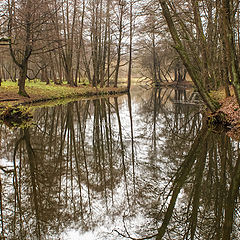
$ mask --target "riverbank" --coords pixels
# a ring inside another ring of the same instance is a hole
[[[11,82],[2,82],[2,86],[0,86],[0,108],[2,108],[11,105],[13,106],[30,104],[35,103],[54,100],[62,99],[66,98],[85,97],[104,95],[110,95],[123,93],[127,92],[127,88],[125,87],[113,88],[115,87],[106,87],[102,88],[94,87],[94,88],[88,85],[81,85],[78,87],[71,87],[66,84],[60,85],[56,85],[52,84],[46,85],[46,83],[40,82],[26,82],[26,90],[30,97],[30,98],[25,97],[17,95],[18,89],[17,83]]]
[[[217,112],[209,115],[210,122],[215,122],[220,124],[224,127],[227,132],[227,135],[232,138],[239,141],[240,139],[240,108],[237,102],[237,99],[235,98],[233,88],[230,88],[231,93],[230,97],[225,98],[225,94],[224,90],[220,90],[212,93],[213,97],[220,102],[221,106]]]

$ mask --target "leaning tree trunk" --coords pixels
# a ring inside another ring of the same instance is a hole
[[[202,77],[196,69],[194,65],[193,65],[188,53],[183,44],[179,36],[176,28],[169,10],[169,8],[165,0],[159,0],[159,1],[161,5],[163,14],[165,18],[171,35],[175,44],[175,49],[176,49],[188,72],[193,82],[202,98],[204,102],[210,110],[210,111],[215,112],[220,106],[220,104],[211,97],[208,92],[204,85],[204,81],[208,81],[209,76],[208,74],[204,74],[204,79],[202,79]]]

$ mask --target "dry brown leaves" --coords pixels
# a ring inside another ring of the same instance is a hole
[[[240,108],[235,97],[229,97],[223,100],[221,108],[217,111],[223,113],[226,115],[226,119],[230,124],[230,129],[227,133],[227,135],[236,140],[240,140]]]

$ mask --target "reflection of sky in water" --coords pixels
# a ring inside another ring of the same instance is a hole
[[[186,155],[201,123],[201,117],[198,113],[199,109],[184,105],[174,105],[175,97],[175,92],[170,89],[161,93],[163,105],[159,103],[154,104],[155,99],[151,91],[138,90],[132,93],[132,111],[134,146],[134,166],[132,162],[131,128],[128,101],[127,95],[118,98],[118,103],[124,148],[124,156],[126,167],[126,175],[122,171],[122,160],[118,121],[114,99],[110,99],[111,107],[111,127],[113,139],[114,173],[114,183],[113,190],[108,184],[106,190],[96,189],[103,186],[99,182],[99,172],[94,168],[93,143],[94,105],[90,105],[85,132],[85,148],[89,170],[89,180],[92,188],[89,194],[85,178],[81,184],[81,188],[84,207],[83,217],[79,216],[79,196],[79,188],[76,173],[75,158],[72,162],[73,166],[73,178],[68,177],[69,172],[61,177],[61,190],[58,197],[64,201],[66,193],[68,198],[66,207],[63,203],[58,203],[56,197],[53,192],[54,201],[61,206],[55,211],[59,211],[60,219],[57,215],[50,221],[43,222],[52,233],[44,233],[46,239],[73,240],[112,240],[123,239],[115,230],[125,234],[125,226],[132,238],[140,238],[155,233],[159,225],[159,209],[170,188],[169,182],[173,174],[180,165],[184,155]],[[180,191],[176,207],[179,213],[186,205],[188,187]],[[2,156],[0,160],[0,165],[12,167],[12,152],[2,151]],[[40,119],[36,131],[43,132],[45,128],[44,111],[40,110],[36,114],[36,119]],[[76,137],[79,141],[79,128],[75,114],[73,127]],[[35,143],[34,150],[47,152],[49,146],[43,142],[43,150]],[[3,180],[8,184],[12,184],[12,175],[6,175]],[[54,159],[43,159],[48,163],[47,167],[55,163]],[[69,146],[63,149],[65,164],[66,156],[69,151]],[[12,144],[14,143],[15,134],[6,130],[7,136],[13,135]],[[107,165],[105,176],[109,181],[109,165]],[[59,229],[55,229],[56,221],[60,221]],[[58,137],[61,132],[60,124],[57,129]],[[58,187],[58,182],[53,186],[54,192]],[[183,128],[184,121],[187,121],[187,128]],[[4,148],[5,142],[1,138],[1,144]],[[49,109],[49,117],[54,109]],[[76,217],[72,207],[76,208]],[[28,192],[27,187],[22,193]],[[85,171],[82,165],[82,175]],[[69,188],[73,185],[72,193]],[[33,145],[34,134],[31,139]],[[67,223],[63,222],[66,216]],[[84,108],[85,100],[81,106]],[[183,230],[183,225],[178,227]],[[27,216],[33,219],[35,216]],[[187,135],[192,131],[191,136]],[[64,110],[66,115],[66,106]],[[67,142],[67,136],[64,141]],[[191,90],[187,95],[191,94]]]
[[[3,167],[8,168],[12,168],[13,166],[13,165],[12,161],[9,160],[5,158],[1,158],[0,161],[0,166]]]
[[[117,219],[113,222],[105,222],[104,224],[93,231],[91,231],[83,233],[79,232],[76,228],[71,228],[67,229],[64,233],[61,234],[60,239],[63,240],[87,240],[118,239],[122,239],[117,232],[118,231],[121,233],[124,228],[124,223],[129,231],[130,232],[133,227],[135,230],[138,224],[139,227],[147,223],[145,218],[140,213],[136,216],[135,217],[133,222],[131,218],[131,221],[125,221],[122,216],[117,217]]]
[[[126,183],[124,183],[124,179],[115,186],[113,191],[114,199],[112,203],[109,200],[107,208],[101,193],[96,192],[91,200],[91,209],[92,217],[99,220],[93,226],[89,226],[90,229],[83,233],[80,229],[82,229],[81,222],[74,221],[65,230],[61,235],[62,240],[68,240],[76,239],[87,240],[110,239],[121,239],[115,230],[124,233],[124,223],[133,237],[137,237],[136,232],[148,223],[152,227],[151,218],[146,217],[144,212],[142,212],[144,208],[143,204],[151,204],[152,198],[157,196],[158,192],[154,193],[152,188],[156,183],[159,187],[166,183],[165,181],[159,182],[151,174],[152,163],[149,163],[149,154],[152,150],[153,112],[153,102],[148,103],[151,92],[142,90],[135,92],[132,96],[132,114],[134,142],[134,151],[136,164],[135,169],[135,177],[137,192],[143,190],[145,195],[147,196],[146,203],[141,203],[142,196],[138,200],[138,196],[134,196],[134,188],[132,180],[132,176],[133,168],[131,164],[131,133],[130,116],[127,95],[118,98],[118,104],[125,150],[124,155],[126,161],[129,162],[126,177],[129,185],[126,191]],[[166,136],[159,134],[163,128],[167,128],[165,119],[161,113],[157,118],[156,124],[158,135],[157,141],[158,153],[161,152],[163,144],[166,140]],[[86,123],[86,141],[90,147],[93,140],[93,133],[92,133],[94,121],[93,114],[93,105]],[[111,98],[111,117],[113,134],[115,135],[115,140],[119,142],[118,121],[115,111],[115,102]],[[165,156],[161,156],[162,162],[154,161],[157,176],[166,166],[165,163],[167,160]],[[83,198],[88,199],[87,187],[83,185],[82,190]],[[70,179],[62,178],[62,186],[71,184]],[[173,106],[169,102],[165,107],[171,110]],[[38,128],[44,131],[45,126],[41,123]],[[78,190],[76,187],[74,194],[78,195]],[[62,153],[66,154],[68,150],[65,148]],[[78,125],[73,128],[77,132]],[[121,150],[119,145],[117,147],[119,152]],[[146,184],[149,190],[144,189]],[[64,192],[60,195],[64,198]],[[86,152],[90,151],[86,148]],[[125,192],[127,191],[129,196]],[[142,194],[141,192],[136,194]],[[109,191],[107,194],[110,195]]]
[[[97,239],[96,235],[92,232],[88,232],[83,234],[81,234],[77,231],[75,230],[71,230],[69,231],[68,231],[64,234],[62,234],[61,239],[70,240],[95,240]]]
[[[144,103],[150,92],[146,93],[140,92],[137,94],[133,94],[132,101],[132,113],[134,136],[134,148],[137,165],[135,169],[135,173],[140,187],[147,183],[150,185],[154,184],[151,174],[146,171],[146,167],[152,167],[149,161],[149,153],[152,143],[152,135],[153,127],[151,121],[153,119],[142,119],[142,115],[141,112],[148,111],[151,115],[152,113],[153,106],[145,110],[142,109]],[[68,229],[62,237],[65,240],[72,239],[87,240],[110,239],[122,239],[114,230],[117,230],[122,233],[124,232],[124,223],[128,225],[127,228],[132,237],[141,237],[136,235],[136,233],[144,224],[147,230],[149,228],[145,225],[149,222],[150,227],[152,224],[150,219],[148,219],[140,212],[135,213],[136,215],[130,217],[123,222],[123,216],[121,215],[114,214],[115,216],[112,222],[106,214],[106,210],[104,207],[104,202],[99,204],[98,200],[95,214],[100,215],[105,215],[104,220],[101,217],[101,223],[92,231],[83,234],[74,229]],[[126,158],[130,158],[126,153],[130,151],[131,145],[131,134],[130,115],[128,105],[128,101],[126,95],[118,98],[120,116],[122,127],[123,139],[127,149],[125,153]],[[124,184],[121,182],[115,191],[117,196],[114,203],[113,210],[123,208],[122,213],[123,214],[128,212],[128,208]],[[158,133],[162,128],[167,128],[165,118],[163,117],[157,117],[157,123]],[[90,121],[87,122],[86,134],[90,139],[92,136],[92,131],[93,117],[91,117]],[[163,155],[161,159],[166,161],[162,162],[155,162],[156,166],[161,170],[167,169],[164,163],[168,160]],[[157,138],[157,146],[161,149],[166,139],[166,136],[162,135]],[[118,124],[116,115],[112,114],[112,125],[113,129],[118,129]],[[158,187],[162,187],[167,183],[164,181],[158,183]],[[168,102],[166,108],[172,109],[173,106]],[[131,165],[128,172],[132,172],[132,166]],[[145,179],[141,180],[144,173]],[[152,197],[151,192],[149,196]],[[92,140],[88,140],[90,143]],[[144,168],[146,172],[143,172]],[[149,201],[151,201],[150,197]]]

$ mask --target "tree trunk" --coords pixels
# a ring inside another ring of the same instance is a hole
[[[204,86],[203,81],[207,81],[209,79],[202,79],[202,76],[197,70],[190,59],[188,53],[183,44],[178,34],[177,29],[176,29],[167,4],[165,0],[160,0],[160,3],[162,8],[163,14],[165,18],[170,32],[175,44],[175,49],[176,49],[184,64],[192,80],[196,87],[204,102],[211,111],[214,112],[220,107],[220,104],[213,99],[209,94],[207,90]],[[203,77],[208,78],[210,77],[204,73]]]
[[[152,80],[154,85],[156,86],[158,85],[157,81],[158,83],[157,79],[157,75],[156,68],[157,70],[156,55],[156,51],[155,36],[154,22],[152,23],[153,25],[152,40],[152,51],[153,63],[152,78],[153,78]]]
[[[107,46],[108,44],[107,49],[108,47],[107,56],[107,87],[111,86],[110,85],[110,69],[111,61],[110,57],[111,53],[111,40],[110,25],[110,13],[108,10],[107,19],[107,36],[108,42]],[[110,2],[110,0],[108,0],[109,2]],[[109,3],[107,3],[109,4],[111,3]]]
[[[74,84],[72,72],[72,68],[66,68],[65,70],[66,72],[65,73],[66,79],[68,83],[71,87],[72,87],[76,86]]]
[[[223,24],[223,29],[224,38],[226,46],[227,54],[227,58],[229,62],[231,72],[233,87],[234,85],[234,90],[239,106],[240,104],[240,72],[237,54],[236,55],[236,50],[234,36],[233,30],[232,26],[233,24],[231,20],[231,14],[233,14],[232,6],[228,0],[223,0],[222,4]]]
[[[122,40],[123,24],[123,17],[124,9],[124,5],[123,3],[119,3],[121,4],[120,7],[120,15],[119,32],[119,36],[117,52],[117,62],[115,70],[115,76],[114,87],[117,87],[119,71],[120,66],[121,54],[121,44]]]
[[[19,89],[18,94],[22,96],[30,98],[30,97],[27,93],[25,89],[25,81],[27,77],[27,63],[26,63],[24,64],[23,65],[21,69],[20,67],[20,78],[18,79],[18,83]]]
[[[108,28],[110,17],[109,13],[110,9],[110,1],[108,0],[107,3],[106,18],[104,34],[103,51],[102,61],[102,65],[100,73],[100,79],[101,85],[99,86],[103,87],[105,83],[105,78],[106,72],[105,74],[106,65],[107,51],[108,43],[107,45],[108,37]]]
[[[0,69],[0,85],[1,87],[2,77],[2,69]]]
[[[130,38],[129,55],[129,60],[128,73],[128,77],[127,88],[129,92],[131,85],[132,66],[132,52],[133,36],[133,1],[131,0],[130,3]]]

